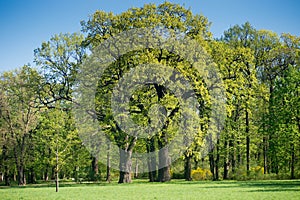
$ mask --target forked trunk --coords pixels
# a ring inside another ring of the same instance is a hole
[[[26,185],[26,180],[24,172],[24,170],[23,166],[18,166],[18,184],[19,186],[23,186]]]

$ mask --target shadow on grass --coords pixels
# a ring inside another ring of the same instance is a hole
[[[222,188],[226,188],[230,189],[231,188],[235,188],[239,187],[240,188],[248,189],[250,190],[246,192],[272,192],[293,191],[300,191],[300,180],[288,180],[284,181],[280,180],[274,180],[270,181],[245,181],[241,182],[237,181],[223,181],[213,185],[205,186],[202,188],[213,189]],[[252,190],[252,189],[256,189],[257,190]]]
[[[298,192],[296,191],[300,192],[300,189],[292,188],[278,188],[276,189],[262,189],[256,190],[246,191],[249,192],[272,192],[270,193],[279,192]]]
[[[82,183],[68,182],[61,182],[63,183],[59,183],[59,188],[72,187],[92,186],[102,186],[115,185],[118,183],[114,183],[98,182],[86,182]],[[8,186],[0,186],[0,189],[21,188],[19,189],[30,188],[55,188],[55,183],[53,182],[49,182],[47,183],[32,184],[28,184],[25,186],[20,186],[16,185]]]
[[[137,180],[134,180],[132,184],[120,184],[124,186],[133,185],[143,185],[147,184],[152,185],[160,184],[175,185],[199,185],[199,187],[208,189],[229,188],[227,189],[234,188],[243,188],[248,190],[245,192],[272,192],[295,191],[300,191],[300,180],[288,180],[284,181],[280,180],[264,181],[195,181],[173,180],[170,182],[163,183],[157,182],[149,182],[145,179],[141,179]],[[114,186],[119,185],[116,180],[111,183],[103,182],[84,182],[80,183],[68,182],[60,182],[59,188],[71,187],[94,186],[96,187],[99,186]],[[16,185],[8,187],[9,186],[0,186],[0,189],[18,188],[22,189],[23,188],[55,188],[55,182],[43,182],[38,184],[31,184],[24,186],[18,186]]]

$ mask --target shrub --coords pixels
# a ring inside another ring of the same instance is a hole
[[[207,169],[197,168],[196,170],[192,170],[191,175],[193,180],[212,180],[213,176],[211,172],[209,172],[211,171]]]

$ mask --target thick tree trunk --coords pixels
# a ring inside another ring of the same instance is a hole
[[[131,179],[132,159],[131,161],[132,153],[132,149],[125,151],[124,150],[120,148],[119,153],[120,151],[120,174],[118,183],[131,183],[132,180]]]
[[[192,157],[188,155],[185,155],[185,163],[184,170],[185,180],[190,181],[192,180],[191,173],[191,161]]]
[[[156,167],[157,163],[156,162],[156,156],[154,152],[155,152],[155,140],[153,136],[152,138],[147,140],[147,146],[148,162],[148,168],[149,180],[150,182],[154,182],[156,179],[157,174]]]
[[[18,185],[22,186],[26,185],[26,180],[24,172],[24,168],[23,165],[21,165],[17,167],[18,169]]]
[[[170,169],[170,161],[168,147],[166,146],[167,142],[167,140],[165,134],[163,134],[162,138],[158,140],[158,145],[160,150],[159,151],[159,163],[158,178],[158,182],[166,182],[171,180]]]
[[[18,185],[22,186],[26,185],[26,180],[24,172],[24,150],[25,140],[24,137],[20,144],[20,142],[17,143],[21,145],[19,146],[14,148],[14,153],[15,161],[17,169],[17,171]],[[20,152],[18,152],[17,148],[20,148]]]

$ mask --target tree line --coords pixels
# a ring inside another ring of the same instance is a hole
[[[147,177],[151,181],[165,182],[177,177],[192,181],[192,171],[200,168],[210,170],[212,180],[231,179],[251,179],[255,175],[260,174],[260,178],[300,178],[300,100],[299,96],[300,72],[300,37],[285,33],[279,35],[271,31],[255,29],[249,22],[231,27],[219,38],[214,38],[209,30],[210,22],[205,16],[194,14],[189,10],[179,5],[166,2],[160,5],[148,4],[141,8],[131,8],[121,14],[114,14],[110,12],[97,11],[87,20],[81,22],[83,33],[57,34],[34,51],[36,68],[29,66],[24,66],[19,69],[2,73],[0,80],[0,169],[2,181],[8,186],[14,180],[23,185],[41,180],[57,180],[61,178],[72,178],[76,181],[83,180],[110,180],[118,177],[120,183],[131,183],[133,173],[139,167],[145,167],[149,173],[140,174],[134,173],[135,177]],[[89,151],[80,137],[72,111],[75,101],[78,74],[81,74],[80,68],[98,46],[118,34],[137,28],[154,28],[161,27],[181,33],[182,37],[189,38],[201,45],[215,64],[221,75],[226,99],[224,113],[226,117],[224,125],[207,154],[202,154],[201,147],[205,138],[210,141],[208,134],[212,104],[208,90],[201,74],[197,73],[192,64],[180,56],[161,48],[147,48],[129,52],[121,56],[117,56],[115,61],[106,69],[98,83],[95,98],[95,116],[106,137],[102,140],[107,140],[122,149],[119,164],[119,171],[112,168],[112,153],[110,143],[103,141],[99,158]],[[174,138],[175,133],[183,130],[178,124],[182,112],[176,95],[162,85],[154,83],[145,85],[133,93],[130,99],[130,114],[133,121],[142,126],[150,124],[151,106],[155,104],[164,106],[162,130],[154,134],[141,139],[124,131],[118,126],[111,109],[110,105],[114,87],[129,70],[146,63],[163,64],[175,69],[191,83],[196,98],[200,106],[196,108],[199,121],[188,123],[187,127],[200,127],[192,131],[193,141],[187,146],[182,142],[184,149],[182,156],[174,162],[169,162],[172,152],[167,147]],[[132,156],[135,152],[146,153],[155,152],[160,149],[164,149],[148,157],[145,165]]]

